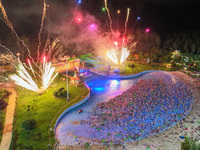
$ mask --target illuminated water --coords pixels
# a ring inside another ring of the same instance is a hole
[[[122,80],[116,79],[112,79],[102,76],[97,75],[93,75],[86,79],[85,80],[92,90],[91,95],[88,101],[82,105],[74,109],[66,114],[59,123],[59,124],[56,130],[56,137],[60,142],[61,145],[77,145],[81,141],[87,142],[91,142],[91,139],[96,139],[101,140],[105,138],[106,138],[105,135],[106,129],[104,133],[97,131],[93,128],[87,124],[79,124],[80,120],[87,120],[89,114],[88,114],[96,104],[98,102],[106,101],[122,93],[134,85],[138,80],[139,79],[148,78],[152,78],[148,75],[152,73],[148,73],[138,77],[130,79]],[[164,72],[161,72],[161,75],[163,75],[165,79],[172,82],[176,82],[176,78],[175,78]],[[127,132],[122,129],[114,125],[110,125],[109,128],[109,132],[113,132],[122,130],[123,133]],[[79,109],[82,109],[84,112],[79,114]],[[162,119],[165,119],[161,117],[160,119],[161,123],[157,124],[159,125],[162,124]],[[167,115],[169,115],[174,112],[171,112]],[[191,102],[188,102],[188,106],[189,104]]]

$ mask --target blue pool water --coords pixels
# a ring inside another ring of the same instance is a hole
[[[147,73],[131,79],[111,79],[107,77],[98,75],[94,75],[94,74],[88,78],[85,79],[86,83],[91,89],[91,94],[89,99],[85,103],[78,107],[70,111],[60,120],[58,125],[56,129],[56,137],[60,142],[61,145],[77,145],[81,141],[87,142],[91,142],[91,139],[94,139],[101,140],[105,138],[109,138],[110,137],[105,137],[105,132],[108,132],[107,129],[104,129],[104,132],[101,132],[97,131],[88,124],[80,124],[81,120],[85,120],[87,122],[90,112],[93,108],[99,102],[103,102],[107,101],[112,98],[123,93],[123,92],[127,90],[131,87],[140,79],[144,79],[151,78],[151,73]],[[177,79],[171,75],[165,72],[160,72],[160,73],[165,79],[170,81],[173,82],[177,82]],[[118,126],[114,125],[109,125],[109,133],[118,131],[126,133],[128,130],[125,131]],[[157,126],[162,125],[162,121],[161,121],[164,116],[160,116],[157,120],[158,121]],[[83,112],[79,114],[79,109],[83,109]],[[169,115],[174,112],[168,111]],[[145,136],[150,136],[147,134],[145,134]],[[189,104],[191,102],[188,102],[188,106]],[[148,119],[144,121],[148,121]]]

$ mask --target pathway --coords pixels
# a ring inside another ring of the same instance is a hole
[[[3,135],[0,147],[0,150],[9,150],[10,145],[12,138],[13,121],[14,115],[16,104],[17,93],[16,92],[14,88],[12,87],[5,87],[10,93],[11,91],[11,95],[9,95],[9,101],[6,112],[5,124],[4,126]]]

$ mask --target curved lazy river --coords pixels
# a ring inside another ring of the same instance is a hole
[[[90,94],[90,98],[83,104],[71,110],[60,119],[56,128],[56,138],[60,141],[60,145],[76,145],[87,142],[98,144],[107,143],[111,144],[114,143],[118,143],[118,144],[129,141],[136,140],[156,134],[174,125],[186,116],[189,112],[193,102],[190,91],[177,77],[167,72],[163,72],[159,71],[159,72],[146,73],[137,77],[130,79],[111,79],[104,76],[94,75],[94,74],[85,80],[92,90]],[[83,109],[83,113],[79,113],[79,109]]]

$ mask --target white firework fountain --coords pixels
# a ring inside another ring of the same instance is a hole
[[[118,50],[117,45],[118,47],[118,42],[115,41],[114,43],[115,43],[116,48],[111,50],[108,50],[106,54],[109,59],[117,65],[119,65],[123,64],[125,60],[126,60],[130,53],[130,51],[126,50],[128,49],[124,47],[124,44],[125,38],[123,38],[122,46],[121,55],[120,52]],[[118,57],[119,56],[121,57]]]
[[[19,69],[21,70],[18,70],[19,75],[17,75],[15,74],[10,76],[11,79],[15,81],[16,84],[25,88],[31,90],[40,94],[45,92],[45,91],[49,86],[57,75],[59,73],[55,73],[54,75],[55,68],[51,66],[51,62],[46,62],[46,57],[44,57],[43,64],[43,65],[42,69],[38,69],[40,70],[42,86],[41,85],[40,89],[34,80],[35,79],[36,81],[36,76],[29,59],[28,58],[28,63],[30,68],[29,68],[32,72],[32,74],[32,76],[30,75],[26,69],[25,70],[25,65],[28,68],[26,65],[21,63],[19,65]],[[32,78],[33,75],[34,77],[33,79],[33,77]]]
[[[119,61],[117,55],[117,54],[115,49],[111,50],[108,50],[106,56],[107,54],[107,57],[111,60],[113,60],[111,61],[118,65],[119,63],[119,65],[123,64],[125,60],[126,60],[130,53],[130,51],[126,50],[128,49],[123,47],[121,52],[121,56]]]

